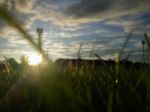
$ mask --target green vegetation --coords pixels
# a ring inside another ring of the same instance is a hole
[[[8,66],[9,72],[4,72],[0,73],[0,93],[0,111],[3,112],[65,112],[100,112],[98,111],[107,112],[126,112],[130,111],[141,112],[150,112],[150,77],[149,73],[150,67],[148,64],[144,65],[137,69],[133,69],[129,67],[128,69],[122,66],[117,62],[113,67],[103,66],[96,69],[98,70],[93,70],[90,64],[83,65],[84,70],[82,67],[76,71],[73,66],[69,66],[66,70],[59,69],[59,67],[53,63],[48,59],[46,59],[48,63],[47,65],[43,65],[43,64],[33,67],[28,66],[24,60],[19,72]],[[22,34],[24,39],[30,42],[32,46],[38,50],[39,52],[43,53],[37,44],[33,41],[31,37],[16,21],[9,13],[0,8],[0,18],[5,21],[12,26]],[[15,77],[14,80],[7,81],[5,77],[1,76],[11,75],[12,78]],[[145,34],[146,41],[149,46],[149,40]],[[123,48],[125,48],[127,42],[124,43]],[[119,59],[123,51],[122,49]]]
[[[125,69],[124,67],[117,65],[119,67],[115,69],[107,67],[102,67],[95,71],[91,70],[91,65],[87,65],[86,71],[80,70],[76,71],[70,68],[66,71],[59,70],[54,64],[50,64],[47,66],[41,65],[34,67],[31,71],[31,68],[26,68],[27,71],[22,71],[20,75],[25,73],[27,75],[19,77],[18,81],[14,82],[10,85],[6,83],[1,87],[4,91],[0,101],[0,107],[1,111],[9,112],[12,111],[20,111],[29,112],[34,111],[32,112],[38,111],[36,112],[51,111],[55,112],[63,111],[68,112],[72,111],[75,112],[79,111],[83,112],[90,111],[94,112],[101,111],[106,111],[110,112],[112,111],[116,111],[120,112],[121,111],[125,112],[130,111],[139,111],[137,112],[146,111],[150,111],[149,109],[150,93],[149,67],[140,68],[139,70]],[[7,89],[4,90],[5,86],[8,85]]]

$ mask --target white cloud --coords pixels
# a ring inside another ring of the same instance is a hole
[[[81,36],[85,34],[82,32],[83,33],[79,32],[78,33],[76,32],[71,32],[67,31],[69,32],[62,32],[58,33],[60,37],[65,38],[74,38],[75,37],[76,38]]]
[[[16,3],[16,10],[18,10],[20,12],[26,13],[30,13],[30,12],[33,8],[33,7],[35,4],[36,0],[17,0]]]

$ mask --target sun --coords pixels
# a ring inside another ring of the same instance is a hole
[[[28,59],[29,65],[37,65],[41,63],[42,61],[42,56],[37,54],[30,54],[32,55],[28,55]]]

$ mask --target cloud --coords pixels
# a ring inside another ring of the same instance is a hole
[[[120,17],[112,19],[109,20],[105,22],[105,24],[113,26],[118,26],[123,28],[124,30],[124,32],[129,33],[127,32],[132,32],[140,34],[144,32],[144,31],[149,32],[150,28],[149,29],[150,21],[150,11],[148,10],[141,13],[138,13],[130,14]]]
[[[65,38],[77,38],[83,35],[84,35],[86,34],[79,32],[81,33],[77,32],[79,33],[75,32],[71,32],[67,31],[69,32],[61,32],[59,33],[60,37]]]
[[[43,20],[43,21],[52,23],[60,27],[66,27],[79,26],[83,23],[97,22],[100,21],[102,22],[107,20],[116,18],[121,17],[125,15],[136,13],[141,13],[141,12],[149,9],[150,7],[148,4],[150,3],[150,1],[148,0],[104,0],[89,0],[91,1],[85,0],[80,0],[76,1],[70,0],[55,0],[57,1],[51,0],[46,0],[42,1],[40,0],[36,0],[35,4],[36,4],[34,8],[33,9],[33,13],[36,15],[32,17],[32,21],[36,20],[37,19]]]
[[[66,13],[66,14],[71,15],[72,15],[78,18],[83,17],[92,16],[92,15],[97,13],[100,12],[104,11],[110,7],[113,2],[112,0],[94,0],[90,1],[84,0],[80,0],[78,3],[74,4],[67,8]]]
[[[144,6],[144,8],[148,7],[148,6],[150,2],[149,0],[131,0],[133,1],[129,0],[90,0],[92,1],[86,0],[79,0],[79,2],[72,5],[66,9],[66,14],[70,16],[77,17],[75,18],[91,17],[95,16],[100,14],[102,16],[101,14],[105,15],[106,14],[109,12],[113,12],[114,13],[130,11],[139,10],[143,9]]]
[[[35,15],[31,17],[31,19],[30,23],[37,19],[47,22],[51,23],[58,26],[62,28],[67,27],[77,27],[83,24],[83,23],[98,22],[103,22],[108,21],[113,19],[115,20],[118,18],[129,14],[140,13],[146,10],[150,9],[150,6],[148,5],[150,2],[149,0],[104,0],[79,0],[75,1],[71,0],[41,0],[34,0],[36,1],[31,4],[34,4],[31,12]]]
[[[83,57],[89,58],[90,53],[93,46],[94,41],[96,41],[96,45],[95,52],[99,54],[100,56],[105,57],[111,57],[115,53],[120,50],[125,39],[125,36],[130,30],[135,28],[135,26],[140,26],[141,30],[137,30],[142,32],[142,28],[141,24],[146,24],[145,28],[149,29],[150,27],[148,23],[149,17],[148,11],[149,7],[148,5],[150,2],[147,0],[87,0],[75,0],[77,1],[69,0],[1,0],[0,3],[1,5],[6,6],[7,10],[13,15],[19,19],[28,28],[29,32],[33,37],[36,41],[37,36],[36,31],[36,27],[41,27],[44,29],[43,38],[43,46],[45,50],[49,49],[49,53],[53,58],[64,57],[77,57],[77,53],[81,42],[89,43],[83,46],[82,50],[83,52]],[[11,32],[5,23],[0,21],[0,27],[5,29],[5,33],[6,33],[5,37],[8,40],[1,40],[4,42],[10,44],[8,48],[11,46],[12,49],[17,49],[18,53],[25,52],[21,49],[23,49],[27,51],[31,48],[29,44],[21,38],[21,35],[17,34],[11,28]],[[133,43],[135,48],[139,45],[134,43],[140,39],[135,39]],[[126,50],[131,50],[132,46],[130,45]],[[143,14],[147,9],[147,13]],[[7,3],[4,1],[8,1]]]
[[[14,12],[12,11],[25,12],[29,13],[29,12],[33,7],[35,3],[36,0],[1,0],[0,2],[0,6],[4,8],[9,11]]]

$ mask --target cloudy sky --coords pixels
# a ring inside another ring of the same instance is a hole
[[[81,43],[82,43],[81,52],[81,58],[97,58],[92,54],[98,54],[101,58],[106,59],[114,59],[116,53],[119,53],[128,35],[132,33],[130,38],[124,51],[122,58],[125,58],[129,53],[133,51],[133,52],[129,59],[136,61],[140,61],[142,58],[142,46],[141,42],[144,38],[143,34],[145,31],[150,38],[150,0],[0,0],[0,7],[1,7],[10,12],[34,39],[36,42],[37,38],[36,28],[39,27],[43,28],[44,31],[42,36],[43,38],[43,47],[46,51],[48,50],[50,58],[54,60],[58,58],[77,58],[78,51]],[[21,55],[27,55],[31,53],[36,52],[27,41],[23,39],[21,34],[19,34],[16,30],[9,26],[4,21],[0,19],[0,57],[6,56],[7,57],[15,57],[18,61]],[[148,57],[148,53],[144,54]],[[148,50],[145,48],[146,52]]]

